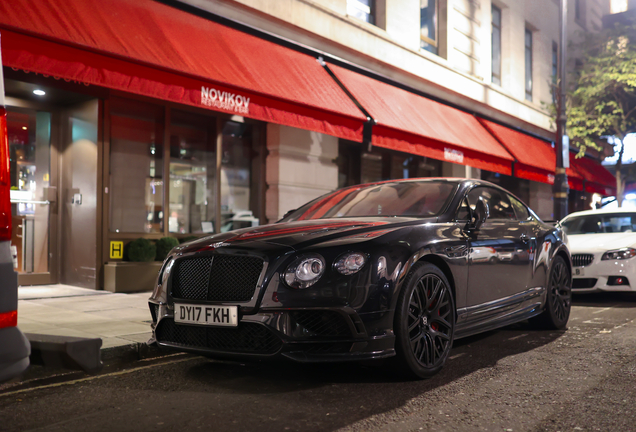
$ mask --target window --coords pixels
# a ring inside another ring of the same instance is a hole
[[[501,9],[493,5],[492,8],[492,36],[491,40],[492,50],[492,83],[499,85],[501,85],[501,13]]]
[[[120,233],[163,233],[164,212],[163,181],[163,161],[164,111],[162,107],[131,100],[112,98],[111,105],[110,182],[110,231]]]
[[[528,210],[526,206],[514,197],[510,196],[509,195],[509,199],[513,207],[518,220],[521,221],[528,221],[532,219]]]
[[[213,233],[215,228],[216,178],[216,139],[215,122],[209,117],[172,109],[171,116],[170,129],[169,199],[168,220],[168,232],[173,233],[183,234],[198,233]]]
[[[552,46],[552,95],[553,103],[555,104],[557,103],[558,91],[557,82],[558,84],[558,44],[553,41]]]
[[[533,77],[532,73],[533,67],[533,58],[532,54],[533,48],[533,38],[532,31],[526,27],[525,32],[525,97],[527,101],[532,101],[533,84]]]
[[[442,161],[411,154],[391,151],[374,148],[371,152],[361,151],[359,144],[341,140],[339,144],[339,154],[336,160],[338,167],[338,188],[354,185],[392,179],[420,178],[425,177],[438,177],[442,175]]]
[[[376,24],[376,19],[375,0],[347,0],[347,14],[351,16],[371,24]]]
[[[392,216],[419,217],[428,217],[438,215],[446,206],[449,200],[454,196],[456,184],[448,182],[436,181],[411,181],[413,182],[390,183],[384,183],[377,185],[372,185],[362,188],[355,187],[343,190],[339,190],[321,197],[303,206],[284,219],[285,222],[300,220],[324,219],[329,218]]]
[[[474,210],[480,197],[483,198],[489,209],[490,214],[489,219],[516,220],[516,216],[512,207],[505,193],[493,188],[487,187],[479,187],[470,191],[468,195],[468,200],[471,207]]]
[[[585,234],[631,232],[636,232],[636,214],[626,213],[621,214],[613,214],[591,215],[581,216],[565,219],[562,226],[567,234]]]
[[[580,25],[585,28],[585,17],[586,19],[585,11],[585,0],[575,0],[574,7],[575,17],[575,21]]]
[[[420,15],[421,19],[420,26],[420,46],[421,48],[437,55],[439,54],[438,39],[438,0],[420,0]]]

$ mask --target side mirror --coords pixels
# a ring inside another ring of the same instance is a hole
[[[479,230],[483,223],[490,217],[489,211],[489,207],[483,197],[479,197],[473,214],[473,218],[472,225],[475,230]]]

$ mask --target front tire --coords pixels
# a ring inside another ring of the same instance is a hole
[[[571,283],[571,273],[563,258],[557,255],[553,260],[552,267],[547,285],[546,304],[543,313],[529,320],[535,327],[543,329],[558,330],[565,329],[569,318],[571,307],[572,298]]]
[[[403,284],[403,288],[399,295],[396,310],[394,325],[396,336],[396,354],[395,365],[398,373],[405,375],[410,378],[428,378],[439,372],[443,366],[452,347],[455,324],[455,305],[449,282],[443,272],[436,266],[430,263],[421,262],[414,265]]]

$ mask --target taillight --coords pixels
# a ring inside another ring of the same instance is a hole
[[[9,169],[10,165],[9,154],[9,149],[7,132],[6,109],[0,106],[0,241],[11,241],[11,215],[10,192],[10,174]]]

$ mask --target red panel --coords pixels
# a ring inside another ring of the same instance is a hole
[[[442,104],[334,65],[329,65],[333,72],[345,86],[378,123],[373,130],[373,143],[379,146],[421,155],[507,174],[511,174],[512,157],[472,115]]]
[[[6,114],[4,106],[0,106],[0,241],[10,241],[12,228],[11,225],[12,219],[11,215],[10,192],[10,161],[8,140]],[[4,92],[1,81],[0,83],[0,92]],[[0,102],[2,102],[3,94],[0,94]]]
[[[2,46],[5,65],[69,80],[74,80],[190,105],[198,106],[325,133],[348,139],[360,140],[364,116],[317,61],[312,57],[150,0],[13,0],[0,3],[0,27],[12,31],[3,31]]]
[[[598,193],[607,196],[611,196],[616,194],[616,179],[609,171],[598,162],[592,159],[584,157],[576,159],[578,158],[571,157],[571,163],[574,169],[579,172],[586,181],[585,186],[586,192],[593,193]]]
[[[16,327],[17,325],[17,311],[12,311],[8,312],[4,312],[0,313],[0,329],[10,327]]]
[[[520,178],[550,184],[554,184],[554,177],[556,165],[556,155],[555,150],[550,143],[523,133],[487,120],[479,118],[479,120],[494,137],[514,156],[517,161],[514,167],[514,176]],[[566,170],[570,189],[582,191],[583,187],[582,178],[580,174],[569,168]]]

